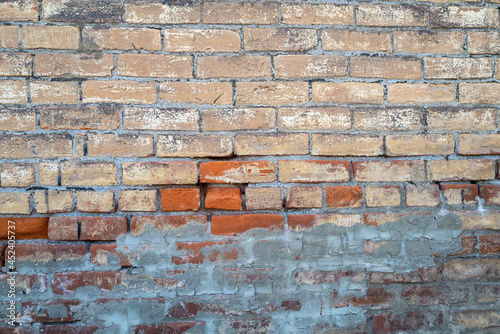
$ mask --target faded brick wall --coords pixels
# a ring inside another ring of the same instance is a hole
[[[498,333],[500,326],[500,190],[499,174],[500,36],[499,0],[357,1],[234,1],[0,0],[0,251],[2,255],[0,333],[195,333]],[[15,222],[15,263],[9,263],[8,221]],[[16,330],[7,324],[10,300],[16,300]],[[8,297],[10,270],[17,271],[15,299]]]

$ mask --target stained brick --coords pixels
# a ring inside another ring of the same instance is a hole
[[[314,48],[318,42],[316,31],[312,29],[294,28],[243,28],[245,51],[305,51]]]
[[[310,25],[315,24],[338,25],[350,25],[354,23],[354,13],[353,6],[340,4],[318,3],[301,3],[299,4],[283,4],[282,9],[283,23],[288,24],[305,24]]]
[[[32,57],[30,53],[10,52],[2,52],[0,55],[0,75],[5,76],[31,76],[32,70]]]
[[[376,83],[354,82],[344,82],[340,83],[326,82],[313,82],[312,87],[312,101],[317,102],[353,103],[368,103],[379,104],[383,103],[384,96],[383,89],[383,85]]]
[[[155,54],[122,54],[118,56],[117,65],[117,75],[125,76],[140,77],[171,78],[192,78],[192,57],[186,56],[157,55]]]
[[[235,155],[286,155],[309,154],[309,135],[304,133],[294,134],[276,134],[239,134],[235,136]]]
[[[149,24],[176,24],[199,23],[201,22],[201,7],[199,3],[194,2],[164,3],[160,1],[149,2],[145,1],[139,1],[135,2],[124,2],[124,21],[128,23]]]
[[[167,83],[160,83],[159,88],[159,97],[163,100],[168,102],[179,103],[208,104],[213,104],[220,105],[232,103],[232,84],[225,82],[169,82]]]
[[[126,162],[122,163],[122,182],[126,185],[155,185],[178,184],[193,184],[197,183],[198,176],[197,169],[197,163],[189,161],[181,161],[177,162],[173,161],[165,162]]]
[[[396,52],[419,53],[434,53],[453,54],[460,53],[463,49],[463,32],[434,31],[422,30],[420,31],[394,31],[394,48]]]
[[[80,191],[76,192],[77,210],[83,212],[115,212],[115,206],[114,191],[112,190],[99,192],[99,191],[90,191]]]
[[[391,37],[389,32],[377,31],[359,31],[347,29],[334,29],[326,28],[321,33],[322,47],[324,50],[339,51],[356,51],[360,50],[365,51],[391,51]],[[394,32],[395,35],[398,32]]]
[[[269,24],[278,23],[278,4],[271,2],[225,2],[209,1],[204,6],[204,23],[209,24]]]
[[[326,206],[329,208],[339,208],[345,207],[354,208],[362,206],[362,191],[361,186],[336,186],[334,187],[325,187],[326,199]]]
[[[117,106],[110,105],[88,106],[49,106],[39,108],[40,116],[40,129],[50,129],[55,130],[59,129],[78,130],[106,130],[117,129],[119,125],[119,110]]]
[[[203,131],[225,131],[248,130],[265,130],[274,128],[275,118],[275,110],[271,108],[235,108],[233,109],[203,109],[202,126]]]
[[[73,0],[70,2],[66,2],[58,0],[43,0],[42,5],[42,19],[49,21],[56,21],[91,22],[120,22],[122,7],[119,0],[109,0],[105,2],[94,0]]]
[[[383,154],[383,136],[349,135],[319,134],[312,134],[312,148],[311,155],[336,156],[375,156]]]
[[[288,208],[321,208],[323,200],[323,192],[321,187],[293,187],[286,190],[286,202],[285,206]]]
[[[140,130],[198,130],[199,126],[198,127],[199,114],[197,110],[193,109],[152,108],[130,107],[123,107],[123,125],[125,129]]]
[[[349,130],[351,126],[351,114],[349,108],[323,107],[293,107],[289,108],[278,108],[278,127],[289,130]]]

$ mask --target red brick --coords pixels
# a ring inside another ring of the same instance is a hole
[[[53,292],[57,295],[66,295],[74,293],[79,288],[90,286],[95,286],[101,289],[101,291],[112,291],[116,285],[120,285],[125,274],[125,271],[102,271],[98,272],[93,271],[89,272],[73,272],[57,273],[54,275],[54,279],[51,284]]]
[[[186,224],[194,223],[206,226],[207,222],[207,216],[202,215],[198,216],[191,215],[183,216],[176,215],[174,216],[136,216],[132,217],[130,227],[130,232],[131,236],[136,236],[144,232],[144,229],[148,227],[153,227],[159,232],[172,229],[176,229],[188,225]]]
[[[222,216],[216,215],[212,215],[212,227],[211,232],[215,235],[220,235],[233,236],[241,234],[252,229],[258,228],[267,229],[272,231],[277,230],[284,230],[285,226],[285,220],[283,216],[270,214],[246,214],[244,215],[226,215]]]
[[[205,201],[205,209],[231,210],[242,210],[242,205],[241,188],[223,187],[210,187],[206,190]]]
[[[401,331],[420,331],[428,328],[432,329],[439,328],[443,323],[443,313],[440,311],[411,311],[404,313],[396,313],[392,314],[386,313],[373,315],[373,329],[374,333],[386,334],[391,333],[397,333]]]
[[[297,284],[338,284],[342,279],[347,278],[355,282],[362,282],[366,277],[366,273],[362,272],[346,271],[316,271],[300,272],[300,271],[295,274],[295,280]]]
[[[48,233],[49,219],[48,217],[32,218],[22,218],[6,217],[2,217],[0,220],[0,240],[8,240],[8,221],[11,221],[15,223],[15,234],[16,240],[27,239],[48,239]]]
[[[84,260],[86,256],[87,252],[87,245],[69,245],[54,245],[54,257],[56,261],[67,260]]]
[[[178,251],[186,251],[188,255],[180,256],[172,256],[172,262],[177,265],[186,264],[200,264],[206,261],[214,262],[218,260],[223,260],[224,262],[238,259],[238,250],[235,248],[229,248],[226,246],[231,245],[231,242],[215,242],[205,241],[203,242],[177,242],[176,245]],[[221,246],[221,250],[217,248]]]
[[[81,225],[81,231],[80,240],[116,240],[118,237],[127,233],[127,221],[126,217],[79,217],[78,219]]]
[[[329,208],[348,207],[352,208],[357,207],[361,207],[362,203],[362,191],[361,186],[337,186],[333,187],[325,187],[326,197],[326,206]]]
[[[21,303],[20,318],[29,317],[33,323],[44,323],[67,322],[72,322],[80,320],[80,316],[72,310],[77,309],[82,306],[80,300],[51,300],[49,301],[27,301]],[[57,308],[58,312],[55,315],[50,311]]]
[[[249,183],[272,182],[275,180],[275,164],[270,162],[262,161],[213,161],[200,164],[200,183]]]
[[[496,254],[500,253],[500,234],[493,234],[489,235],[485,235],[479,236],[479,240],[478,247],[479,251],[484,254]]]

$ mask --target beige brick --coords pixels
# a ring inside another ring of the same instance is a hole
[[[365,198],[367,207],[375,207],[398,206],[401,204],[401,191],[399,186],[365,186]]]
[[[443,196],[445,200],[447,205],[463,205],[461,204],[470,205],[477,205],[478,191],[478,186],[470,184],[443,184],[442,187]]]
[[[441,6],[437,7],[430,7],[429,11],[430,23],[431,28],[500,28],[500,23],[498,8],[484,7],[469,7],[447,6]]]
[[[383,136],[353,135],[321,134],[312,134],[312,155],[329,156],[377,156],[383,154]]]
[[[345,182],[349,180],[350,176],[350,163],[346,161],[311,160],[282,160],[278,162],[279,178],[280,182],[294,182],[303,183],[326,182]]]
[[[199,57],[197,60],[197,71],[196,76],[200,78],[244,78],[267,77],[271,77],[271,60],[269,56],[258,56],[240,55],[238,56],[213,56]]]
[[[286,190],[286,208],[321,208],[323,200],[323,192],[321,187],[293,187]]]
[[[464,230],[492,229],[496,230],[500,229],[500,211],[484,211],[480,212],[476,211],[457,211],[459,212],[452,212],[457,215],[463,223],[462,228]]]
[[[118,184],[117,175],[117,168],[115,163],[107,162],[69,162],[65,161],[60,163],[61,173],[61,185],[66,186],[106,186]]]
[[[64,54],[54,54],[39,54],[35,55],[35,76],[64,77],[108,77],[112,75],[112,71],[114,68],[114,58],[112,54]]]
[[[32,70],[32,57],[30,53],[12,52],[0,52],[0,76],[31,76]]]
[[[278,13],[278,4],[271,2],[226,2],[210,1],[204,3],[204,24],[269,24],[278,23],[279,18]]]
[[[313,101],[318,102],[352,103],[372,103],[379,104],[383,103],[384,96],[383,89],[383,85],[376,83],[354,82],[344,82],[340,83],[326,82],[313,82],[312,87],[312,97]]]
[[[76,22],[80,23],[87,22],[91,23],[110,22],[117,23],[121,21],[122,7],[122,1],[116,0],[98,1],[100,0],[41,0],[42,8],[41,19],[47,22],[55,21],[70,22]]]
[[[146,130],[198,130],[199,128],[198,124],[199,114],[197,110],[193,109],[151,108],[135,107],[123,107],[123,126],[125,129]]]
[[[424,161],[414,160],[393,160],[389,161],[359,161],[353,162],[354,179],[357,181],[366,182],[421,182],[425,179]]]
[[[112,190],[107,191],[80,191],[76,192],[77,206],[77,210],[83,212],[116,212],[115,206],[114,191]]]
[[[15,80],[2,80],[0,83],[0,104],[14,104],[18,103],[27,104],[27,86],[26,81]]]
[[[281,188],[259,188],[245,187],[245,201],[247,210],[280,210],[282,207],[283,201]]]
[[[229,157],[233,155],[233,144],[230,136],[202,135],[159,135],[156,146],[157,146],[157,157],[164,157]]]
[[[220,105],[232,103],[232,87],[231,83],[225,82],[164,82],[160,84],[160,98],[168,102],[179,103],[212,104]]]
[[[126,185],[156,185],[179,184],[196,184],[198,181],[198,174],[197,163],[193,161],[183,161],[177,162],[173,161],[163,162],[150,161],[146,162],[122,162],[122,182]]]
[[[489,180],[495,178],[495,160],[478,160],[470,159],[468,160],[445,160],[427,161],[427,169],[428,179],[434,181],[473,180],[473,181],[480,180]]]
[[[470,54],[500,54],[500,32],[488,31],[490,32],[469,32],[467,40],[467,49]]]
[[[496,61],[495,67],[496,79],[499,80],[500,78],[500,59],[497,58]]]
[[[113,134],[109,133],[105,134],[87,133],[89,134],[79,134],[85,146],[85,156],[96,157],[148,157],[154,155],[153,148],[153,135],[137,134]]]
[[[29,187],[35,183],[35,168],[33,164],[25,163],[4,163],[0,165],[0,179],[2,187]]]
[[[329,107],[294,107],[292,108],[279,108],[278,113],[278,127],[283,129],[292,130],[349,130],[351,127],[351,114],[349,108]]]
[[[428,129],[430,130],[451,131],[455,130],[466,131],[495,130],[495,110],[486,108],[472,108],[440,107],[438,108],[429,108],[427,117]]]
[[[437,31],[432,31],[422,30],[420,31],[394,31],[394,48],[395,52],[420,53],[434,53],[453,54],[462,52],[463,48],[463,33],[459,32]]]
[[[387,101],[391,103],[404,104],[414,104],[437,103],[451,103],[456,101],[456,88],[454,84],[431,84],[427,83],[419,84],[414,84],[399,83],[395,84],[391,84],[387,86]]]
[[[54,82],[38,81],[34,81],[30,83],[31,99],[32,103],[39,104],[50,104],[54,103],[75,104],[78,98],[78,82]]]
[[[71,157],[73,154],[73,143],[72,136],[67,134],[31,134],[27,135],[0,135],[0,159],[19,159],[42,158],[54,158]]]
[[[360,31],[345,29],[324,29],[321,33],[322,47],[324,50],[335,51],[391,51],[391,37],[388,32],[376,31]]]
[[[200,164],[200,183],[250,183],[275,182],[275,164],[267,161],[211,161]]]
[[[357,6],[356,21],[357,25],[368,26],[427,26],[427,12],[425,6],[401,5],[382,5],[362,4]]]
[[[34,109],[30,108],[0,107],[0,131],[32,131],[36,129],[36,114]]]
[[[425,78],[430,79],[472,79],[491,78],[493,74],[492,68],[491,59],[487,58],[438,58],[424,57],[425,67]]]
[[[479,155],[500,154],[500,134],[458,134],[458,155]]]
[[[69,212],[73,211],[74,204],[72,192],[70,191],[49,190],[47,191],[35,191],[34,198],[35,205],[35,209],[37,213],[48,213]]]
[[[24,49],[36,49],[40,48],[47,49],[78,49],[79,45],[80,33],[78,27],[72,26],[32,26],[24,25],[22,32],[22,44]]]
[[[241,42],[240,37],[237,31],[218,29],[165,29],[164,34],[165,52],[236,52],[240,50]]]
[[[106,130],[117,129],[119,126],[119,111],[118,106],[107,105],[91,106],[79,105],[81,106],[55,106],[57,107],[47,106],[38,108],[40,115],[40,129],[64,129],[87,130]]]
[[[0,47],[3,48],[18,48],[20,39],[20,31],[18,26],[0,26]]]
[[[272,105],[295,104],[305,103],[309,101],[309,87],[307,82],[295,82],[290,81],[286,82],[236,82],[236,105]]]
[[[454,153],[455,142],[453,135],[431,134],[424,135],[418,134],[413,135],[392,135],[386,137],[386,155],[391,156],[405,156],[428,155],[450,155]]]
[[[4,192],[0,194],[0,214],[31,214],[30,201],[30,192]]]
[[[309,154],[309,135],[305,133],[291,134],[278,134],[274,133],[266,134],[258,133],[260,134],[239,134],[235,136],[235,155],[286,155]]]
[[[414,131],[423,130],[423,110],[416,108],[392,108],[358,108],[354,110],[354,130],[373,131]]]
[[[143,104],[151,104],[156,102],[156,84],[152,82],[141,82],[121,80],[117,81],[96,81],[90,80],[82,83],[83,103],[119,103],[130,104],[134,103]]]
[[[59,166],[57,162],[41,162],[39,163],[38,164],[38,178],[40,185],[44,186],[57,185],[58,185]]]
[[[122,76],[145,77],[168,78],[192,78],[192,68],[193,62],[192,57],[188,56],[156,55],[158,54],[122,54],[118,56],[117,65],[117,74]]]
[[[127,190],[123,191],[118,191],[118,207],[120,211],[132,212],[139,211],[143,211],[152,212],[157,211],[158,201],[158,195],[156,190]]]
[[[279,55],[274,57],[275,77],[326,77],[347,76],[347,57],[343,56],[325,55]]]
[[[350,25],[354,23],[354,13],[353,6],[349,5],[325,3],[310,3],[288,4],[284,3],[282,7],[283,24],[301,24],[312,25],[316,24],[335,25]]]
[[[405,187],[406,197],[406,202],[407,206],[438,206],[440,203],[440,193],[438,185],[434,185],[420,186],[410,185]]]
[[[475,329],[498,328],[500,325],[500,312],[497,310],[469,310],[465,311],[460,311],[453,313],[452,324],[457,326]],[[496,272],[500,266],[497,262],[489,266],[489,269],[487,265],[483,270],[487,272]],[[475,267],[475,273],[477,270]]]
[[[202,126],[203,131],[224,131],[247,130],[265,130],[274,128],[275,124],[275,110],[271,108],[233,108],[229,109],[203,109]]]
[[[119,27],[111,28],[85,27],[82,32],[83,47],[87,50],[142,50],[156,51],[161,50],[161,37],[159,29],[139,28],[123,28]]]
[[[460,103],[472,103],[499,104],[500,102],[500,83],[459,83]]]
[[[419,58],[403,57],[373,57],[361,56],[359,57],[351,57],[350,66],[350,72],[352,77],[371,78],[402,79],[421,79],[421,62]]]
[[[29,0],[21,1],[15,0],[17,1],[2,1],[0,4],[0,21],[38,21],[38,5],[36,0]]]
[[[244,47],[246,51],[305,51],[314,48],[318,42],[316,30],[311,29],[291,28],[243,28],[244,40]]]
[[[123,20],[128,23],[149,24],[176,24],[201,23],[201,4],[194,2],[169,2],[165,3],[161,2],[150,2],[143,1],[139,2],[124,2],[124,13]]]

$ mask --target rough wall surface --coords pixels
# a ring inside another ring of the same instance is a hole
[[[232,1],[0,0],[0,194],[1,310],[0,333],[444,333],[497,333],[500,329],[500,206],[498,109],[500,104],[500,35],[499,0],[357,1]]]

